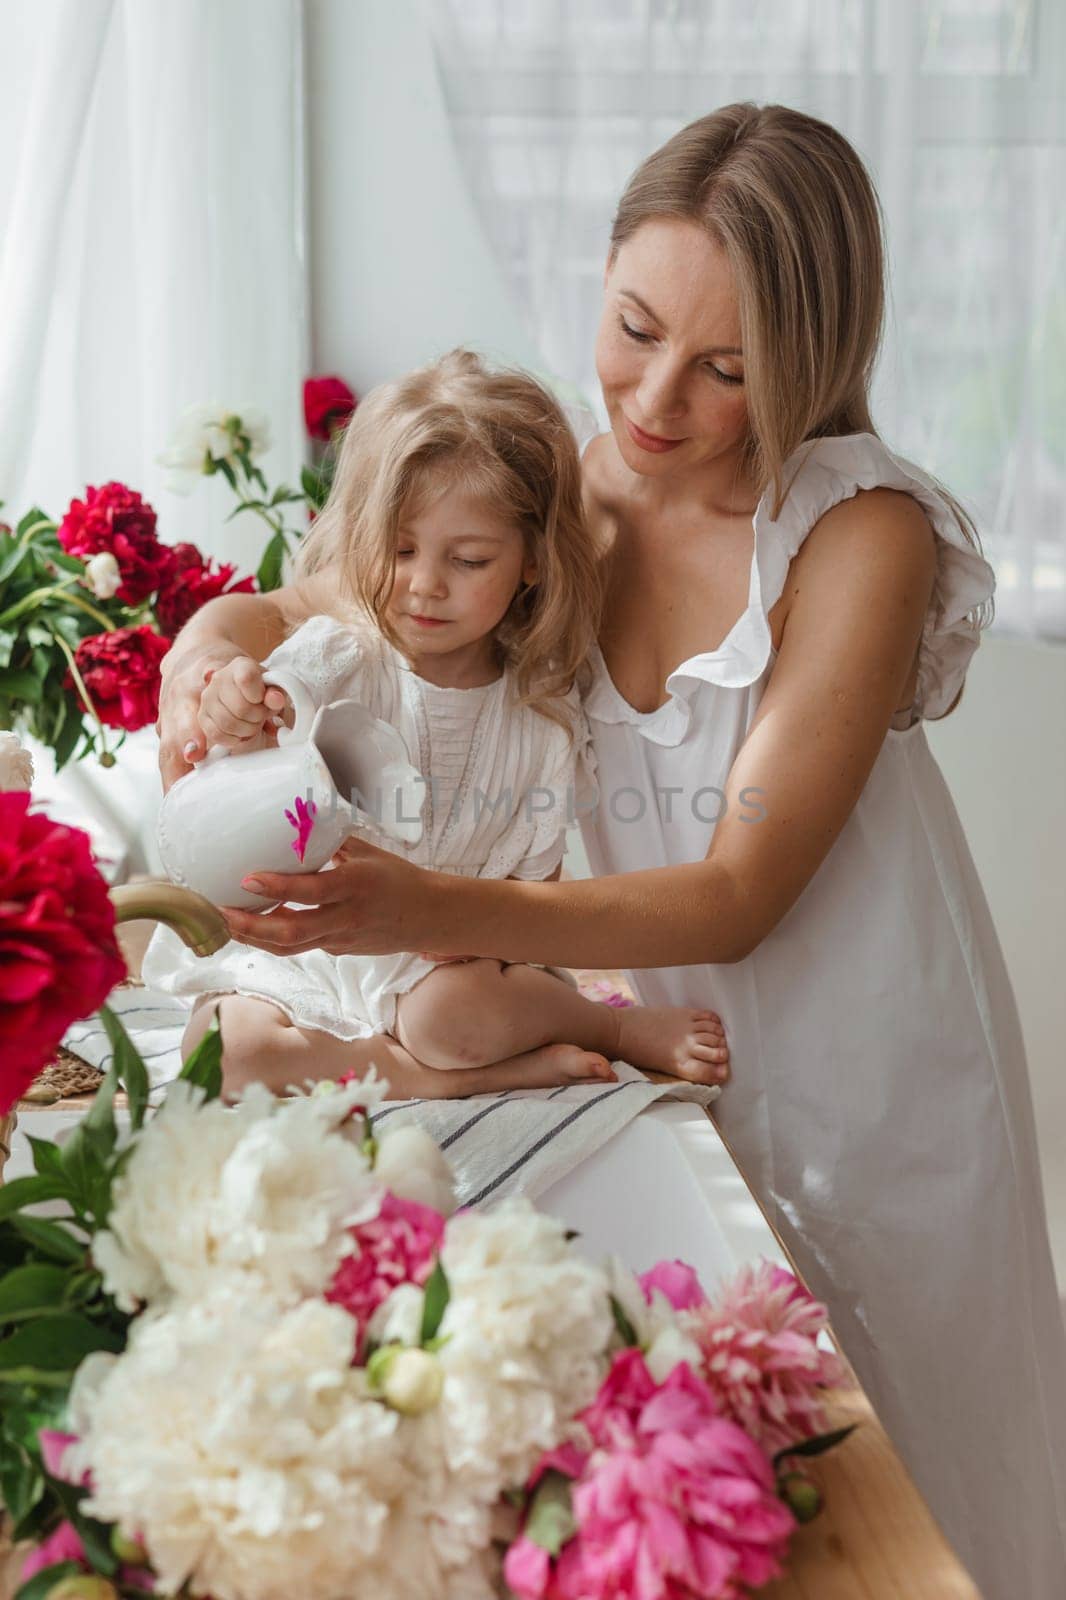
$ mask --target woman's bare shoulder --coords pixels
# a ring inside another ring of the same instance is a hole
[[[794,596],[802,584],[814,584],[822,593],[850,592],[868,582],[880,590],[899,591],[916,587],[930,591],[936,575],[936,537],[925,510],[911,494],[886,487],[865,489],[831,507],[814,524],[792,563],[787,589]]]

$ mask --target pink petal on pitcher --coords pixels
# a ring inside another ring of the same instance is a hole
[[[291,847],[302,864],[304,860],[307,846],[313,828],[317,807],[313,800],[306,801],[301,797],[297,797],[294,802],[295,812],[286,809],[285,814],[286,818],[295,831],[297,838],[291,842]]]

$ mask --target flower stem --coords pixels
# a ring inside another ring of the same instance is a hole
[[[67,660],[72,677],[80,697],[96,725],[99,736],[101,763],[105,766],[114,765],[114,757],[108,746],[104,727],[80,671],[77,666],[74,655],[66,641],[57,633],[55,638]]]
[[[37,533],[45,530],[55,532],[58,525],[49,519],[45,518],[33,524],[25,530],[19,541],[19,548],[24,548]]]
[[[0,614],[0,626],[6,625],[37,605],[54,596],[59,596],[90,615],[107,631],[114,631],[116,625],[102,613],[83,599],[68,591],[70,586],[81,581],[81,574],[73,574],[55,584],[32,591]]]

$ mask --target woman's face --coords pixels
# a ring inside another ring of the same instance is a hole
[[[664,217],[646,222],[619,249],[606,274],[604,313],[597,340],[596,363],[614,437],[625,464],[644,477],[668,477],[734,456],[747,437],[748,425],[738,303],[733,274],[723,249],[697,223]]]

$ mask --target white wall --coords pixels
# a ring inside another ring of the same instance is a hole
[[[1066,648],[993,635],[985,637],[971,667],[963,701],[952,717],[929,727],[930,744],[952,790],[991,907],[1018,1000],[1025,1036],[1059,1283],[1066,1293],[1066,884]]]
[[[308,0],[313,338],[315,369],[342,373],[359,391],[462,341],[498,350],[516,360],[539,366],[490,254],[463,185],[415,0]],[[1001,937],[1025,1027],[1060,1282],[1066,1285],[1066,978],[1061,968],[1066,957],[1066,650],[990,636],[977,654],[963,703],[951,719],[930,729],[931,743],[956,799]],[[571,851],[573,869],[584,870],[579,848]]]
[[[360,394],[377,382],[419,365],[459,343],[473,344],[524,364],[538,364],[485,240],[460,173],[417,0],[308,0],[307,13],[313,363],[317,372],[339,372]]]

